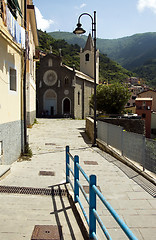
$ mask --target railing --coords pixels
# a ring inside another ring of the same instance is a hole
[[[122,220],[112,207],[106,200],[99,190],[96,185],[96,176],[94,175],[90,175],[89,178],[79,164],[79,156],[75,155],[74,158],[69,151],[69,146],[66,146],[66,182],[70,184],[73,190],[74,194],[74,202],[79,204],[83,214],[89,227],[89,238],[97,240],[96,227],[96,221],[98,222],[106,238],[107,239],[111,240],[112,239],[109,233],[103,223],[97,211],[96,210],[96,206],[97,198],[95,197],[98,197],[104,205],[114,218],[121,228],[125,233],[129,239],[134,240],[138,240],[127,226]],[[89,185],[89,198],[84,190],[82,185],[80,184],[79,177],[79,173],[81,173],[88,183]],[[80,189],[82,193],[89,206],[89,217],[88,217],[79,197],[79,191]],[[70,159],[73,161],[74,165],[74,169],[72,169],[70,163]],[[70,177],[70,173],[72,174],[74,178],[73,183]]]
[[[107,144],[107,145],[112,147],[117,150],[118,154],[119,154],[125,157],[138,163],[143,167],[143,171],[146,169],[153,172],[154,173],[156,173],[156,141],[154,140],[147,139],[144,135],[126,131],[124,131],[123,127],[101,121],[97,121],[97,139],[101,140]]]

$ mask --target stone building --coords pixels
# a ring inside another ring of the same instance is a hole
[[[40,60],[40,66],[37,72],[37,117],[65,117],[80,118],[84,118],[92,113],[92,111],[89,105],[90,96],[94,93],[94,83],[93,74],[94,64],[93,57],[94,53],[93,48],[93,40],[89,34],[84,50],[80,52],[80,66],[83,71],[77,71],[74,67],[72,68],[62,64],[62,56],[57,56],[52,53],[48,54]],[[97,72],[99,72],[99,57],[97,51]],[[97,78],[97,84],[99,81],[98,76]],[[82,64],[85,66],[82,68]]]

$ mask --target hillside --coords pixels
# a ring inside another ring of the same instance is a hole
[[[150,86],[154,88],[156,88],[156,59],[151,59],[153,60],[149,60],[142,65],[142,66],[135,69],[136,74],[140,76],[141,78],[146,79],[146,83]]]
[[[117,39],[101,39],[97,38],[97,47],[100,51],[101,53],[106,54],[112,59],[116,61],[124,67],[128,69],[132,69],[142,65],[143,64],[150,58],[156,58],[156,33],[144,33],[142,34],[137,34],[127,37],[125,37]],[[63,39],[69,43],[70,44],[77,44],[82,47],[84,47],[87,36],[77,36],[72,33],[62,32],[50,32],[52,33],[48,33],[48,34],[56,39]]]
[[[99,48],[100,52],[107,55],[107,56],[120,64],[125,68],[130,70],[136,73],[140,77],[145,78],[146,82],[152,87],[156,87],[155,70],[155,63],[154,59],[156,59],[156,33],[145,33],[141,34],[136,34],[132,36],[116,39],[97,39],[97,48]],[[82,47],[84,47],[87,36],[80,36],[82,37],[77,36],[72,33],[62,32],[51,32],[50,35],[57,39],[65,39],[68,43],[72,44],[77,44]],[[149,60],[150,64],[145,65]]]
[[[57,40],[52,37],[45,32],[43,32],[40,30],[38,30],[39,44],[40,51],[41,50],[45,52],[49,52],[51,46],[54,54],[59,54],[59,49],[62,49],[63,63],[71,67],[73,66],[73,63],[78,71],[80,66],[79,57],[80,47],[76,44],[69,44],[64,40]],[[118,64],[114,61],[110,60],[106,55],[100,53],[100,82],[106,82],[110,83],[119,81],[120,82],[125,80],[128,76],[132,76],[133,74],[129,71],[125,69]]]

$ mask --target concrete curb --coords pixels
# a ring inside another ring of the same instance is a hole
[[[106,143],[99,139],[96,139],[96,142],[98,146],[101,150],[103,150],[108,153],[112,156],[114,157],[126,165],[131,168],[135,171],[141,175],[156,186],[156,180],[153,178],[148,174],[142,171],[135,165],[127,159],[124,157],[120,155],[111,148],[109,146],[108,147]]]

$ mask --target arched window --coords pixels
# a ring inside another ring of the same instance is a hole
[[[85,60],[88,61],[89,61],[89,56],[88,52],[85,56]]]

